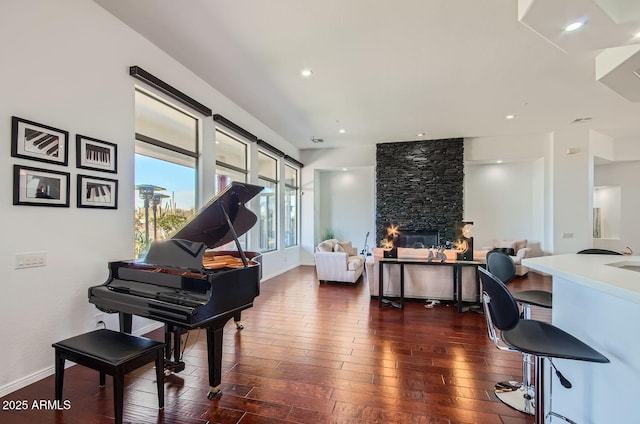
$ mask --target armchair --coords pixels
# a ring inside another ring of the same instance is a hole
[[[365,260],[364,256],[357,253],[357,249],[352,246],[350,242],[341,242],[335,239],[330,239],[322,242],[317,246],[314,255],[317,276],[320,281],[326,281],[343,282],[355,284],[363,273]]]

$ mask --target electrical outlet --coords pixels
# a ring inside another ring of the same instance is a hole
[[[105,317],[104,313],[99,313],[95,315],[95,326],[96,328],[104,326],[106,326],[105,321],[104,322]]]

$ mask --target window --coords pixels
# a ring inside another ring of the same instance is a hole
[[[298,192],[299,188],[298,183],[298,169],[286,164],[285,167],[284,217],[284,227],[285,247],[290,247],[298,244],[297,236],[298,234],[297,228],[298,216]]]
[[[135,185],[136,190],[135,229],[135,258],[146,251],[152,241],[166,239],[183,225],[196,212],[196,166],[198,154],[198,119],[169,103],[139,89],[135,91],[135,129],[136,133],[135,152]]]
[[[215,185],[215,193],[218,193],[232,182],[247,182],[248,167],[247,160],[247,144],[223,131],[216,129],[216,158]],[[232,250],[236,250],[236,246],[234,241],[232,241],[216,249],[221,251]],[[238,241],[243,251],[247,249],[247,235],[244,234],[238,237]]]
[[[278,229],[277,222],[277,190],[278,186],[277,173],[278,160],[262,152],[258,152],[258,174],[260,185],[265,187],[259,196],[259,246],[261,252],[271,251],[277,249],[277,233]]]
[[[216,130],[216,163],[215,186],[215,193],[217,193],[232,182],[246,182],[247,176],[247,145],[239,140],[220,130]]]

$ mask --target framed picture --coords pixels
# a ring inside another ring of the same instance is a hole
[[[68,165],[68,132],[45,125],[15,117],[12,117],[12,156],[62,165]]]
[[[20,205],[69,207],[70,174],[56,171],[35,168],[19,165],[14,165],[13,205]]]
[[[81,168],[113,173],[117,173],[117,145],[115,144],[81,135],[76,135],[76,151],[77,167]]]
[[[79,174],[77,177],[77,208],[84,208],[117,209],[118,187],[118,181],[116,180]]]

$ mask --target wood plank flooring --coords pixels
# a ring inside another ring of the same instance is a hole
[[[243,312],[245,330],[237,331],[231,320],[225,328],[223,355],[223,397],[218,400],[207,400],[206,333],[201,330],[191,331],[185,345],[185,371],[165,378],[165,409],[158,410],[153,368],[149,366],[126,375],[124,422],[151,424],[168,423],[321,423],[510,424],[533,424],[533,418],[507,407],[495,398],[491,389],[498,380],[521,380],[521,354],[497,350],[487,336],[484,316],[473,312],[457,313],[455,307],[442,304],[428,310],[422,302],[407,302],[404,310],[378,308],[376,299],[371,301],[366,283],[362,278],[356,286],[317,282],[314,267],[301,266],[263,283],[254,307]],[[29,407],[20,411],[0,410],[0,422],[7,424],[40,423],[111,423],[113,419],[112,378],[107,377],[107,388],[98,388],[98,372],[74,365],[65,372],[64,398],[71,402],[68,410],[46,410],[34,408],[33,401],[54,399],[54,380],[51,376],[0,399],[3,407],[10,406],[10,401],[27,401]],[[531,273],[510,283],[510,290],[551,289],[550,278]],[[534,318],[550,320],[550,312],[534,309]],[[161,341],[162,332],[157,329],[148,336]]]

